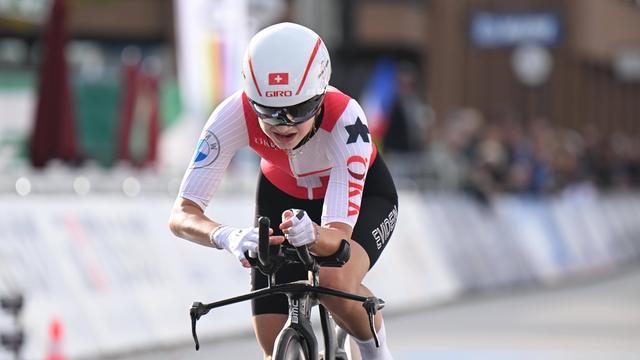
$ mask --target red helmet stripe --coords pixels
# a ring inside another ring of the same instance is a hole
[[[262,94],[258,85],[255,74],[253,69],[251,57],[251,55],[249,52],[248,57],[248,62],[251,75],[252,78],[257,91],[259,96],[262,96]]]
[[[321,39],[319,36],[316,42],[316,43],[306,67],[302,80],[296,93],[298,96],[306,80],[308,73],[319,48],[321,44]]]

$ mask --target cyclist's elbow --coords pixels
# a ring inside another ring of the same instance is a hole
[[[207,220],[204,214],[204,210],[190,200],[179,198],[174,205],[169,218],[168,225],[173,234],[181,238],[189,239],[189,234],[193,233],[194,229],[198,229],[201,225],[202,221]]]
[[[186,218],[185,220],[186,213],[183,206],[177,203],[172,207],[171,213],[169,217],[168,224],[169,228],[174,235],[180,237],[183,232],[184,225]]]
[[[169,218],[168,222],[168,226],[171,231],[175,236],[179,236],[181,232],[182,225],[180,219],[180,215],[177,211],[173,210]]]

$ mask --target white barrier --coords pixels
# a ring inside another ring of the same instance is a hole
[[[168,231],[167,222],[172,199],[163,196],[130,198],[113,196],[30,196],[26,198],[3,195],[0,202],[0,296],[21,290],[28,300],[22,320],[28,338],[24,352],[26,359],[42,359],[49,348],[48,325],[52,318],[59,317],[65,326],[64,351],[70,358],[90,358],[190,341],[189,305],[193,300],[212,301],[246,292],[249,287],[249,273],[230,255],[177,239]],[[379,296],[388,302],[388,312],[450,300],[466,292],[516,285],[555,282],[575,273],[585,273],[638,259],[640,249],[640,196],[629,194],[612,195],[570,196],[547,200],[501,198],[487,208],[459,195],[401,192],[397,229],[387,248],[364,282]],[[199,322],[199,332],[203,338],[249,330],[250,326],[250,303],[243,303],[219,310]],[[211,215],[228,225],[248,226],[253,216],[253,193],[217,196]],[[11,325],[6,315],[0,315],[0,331]]]
[[[54,317],[62,318],[66,333],[64,347],[68,356],[74,358],[118,352],[186,340],[190,338],[188,311],[190,303],[195,299],[209,300],[238,294],[247,290],[249,281],[248,271],[238,266],[235,259],[222,253],[173,238],[168,230],[167,223],[171,200],[166,198],[73,197],[35,197],[25,198],[1,197],[0,224],[0,294],[22,291],[28,301],[22,320],[28,335],[25,352],[27,358],[44,358],[48,345],[48,323]],[[213,322],[203,321],[200,327],[204,335],[225,331],[232,332],[247,329],[249,322],[249,304],[242,304],[229,311],[220,311]],[[247,226],[253,215],[251,198],[246,196],[218,200],[226,205],[214,215],[226,223],[237,223],[238,219],[247,219]],[[238,315],[245,315],[243,320],[238,320]]]

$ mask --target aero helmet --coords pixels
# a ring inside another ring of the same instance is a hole
[[[273,25],[266,28],[254,35],[249,44],[243,60],[244,91],[250,100],[254,103],[273,108],[290,107],[321,96],[325,93],[331,73],[331,65],[328,51],[323,41],[315,32],[301,25],[286,22]]]

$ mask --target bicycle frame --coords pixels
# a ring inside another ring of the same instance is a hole
[[[289,305],[289,315],[288,319],[280,333],[281,335],[286,328],[292,328],[305,339],[308,347],[309,355],[312,360],[316,360],[318,353],[318,345],[316,337],[311,324],[311,310],[313,306],[317,304],[317,298],[308,292],[303,292],[301,293],[286,293]],[[276,346],[280,342],[276,338]],[[274,356],[276,353],[276,349],[274,349]]]

